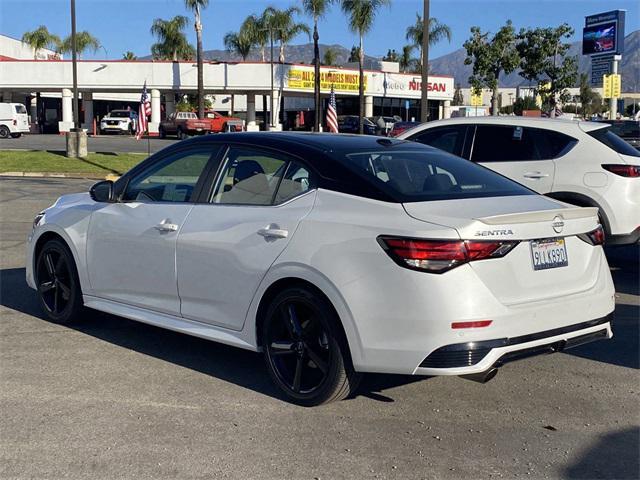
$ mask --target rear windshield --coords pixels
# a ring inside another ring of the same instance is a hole
[[[636,157],[640,157],[640,152],[634,148],[613,132],[610,127],[606,127],[586,132],[591,136],[608,147],[620,154]]]
[[[384,192],[403,202],[413,202],[437,200],[536,194],[535,192],[488,169],[463,159],[432,148],[423,149],[362,151],[345,155],[348,167]]]
[[[129,116],[129,112],[127,111],[113,111],[109,113],[109,116],[113,118],[128,118]]]
[[[604,123],[608,123],[611,127],[611,131],[617,135],[621,137],[640,137],[640,122],[636,121],[609,121]]]
[[[15,110],[17,114],[27,114],[27,112],[25,106],[20,104],[21,105],[15,105]]]

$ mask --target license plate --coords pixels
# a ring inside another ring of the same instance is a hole
[[[531,253],[532,261],[534,270],[543,270],[561,267],[568,266],[568,259],[566,246],[564,238],[550,238],[530,241]]]
[[[199,131],[202,131],[202,128],[198,128],[195,130]]]

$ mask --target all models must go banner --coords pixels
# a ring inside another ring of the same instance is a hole
[[[358,92],[359,88],[359,77],[358,73],[337,72],[321,72],[320,79],[321,90],[330,91],[332,84],[336,92]],[[294,89],[313,90],[315,77],[314,70],[290,69],[288,73],[288,87]],[[367,85],[367,77],[365,76],[364,86],[366,91]]]

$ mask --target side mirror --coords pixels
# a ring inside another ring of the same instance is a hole
[[[106,181],[101,181],[95,184],[91,187],[89,192],[92,199],[97,202],[113,202],[113,189],[114,183],[110,180],[104,180]]]

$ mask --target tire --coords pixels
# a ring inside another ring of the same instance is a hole
[[[166,137],[166,133],[163,127],[161,125],[159,128],[159,136],[161,139],[165,139]]]
[[[183,140],[187,139],[188,137],[186,133],[180,128],[178,128],[177,131],[177,135],[178,139]]]
[[[130,123],[128,128],[128,132],[130,136],[133,136],[135,132],[133,127],[133,123]]]
[[[83,309],[83,299],[75,263],[72,255],[66,244],[60,240],[55,239],[47,241],[40,251],[36,260],[35,275],[39,302],[45,314],[51,321],[61,324],[69,324],[79,320]]]
[[[0,125],[0,138],[9,138],[10,136],[10,132],[9,128],[4,125]]]
[[[22,135],[22,133],[18,132],[16,133],[11,133],[11,137],[14,138],[20,138]]]
[[[343,399],[355,391],[362,375],[355,372],[350,360],[347,342],[339,326],[339,319],[332,307],[325,298],[311,290],[303,287],[294,287],[286,289],[277,295],[267,309],[262,328],[262,336],[264,351],[264,357],[271,379],[288,400],[301,406],[315,406]]]

